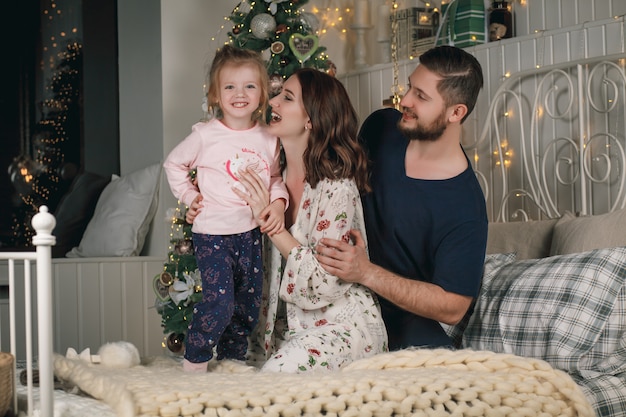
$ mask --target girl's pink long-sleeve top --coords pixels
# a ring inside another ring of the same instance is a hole
[[[288,205],[288,194],[282,179],[279,166],[280,150],[277,138],[268,134],[264,128],[258,124],[252,128],[244,131],[233,130],[227,127],[219,120],[215,119],[208,122],[201,122],[194,125],[191,134],[187,137],[172,150],[164,162],[164,168],[172,192],[177,199],[189,206],[199,193],[203,196],[203,208],[194,221],[192,228],[193,233],[222,235],[241,233],[251,230],[258,226],[248,205],[232,191],[233,186],[244,190],[237,177],[240,170],[251,167],[258,173],[269,190],[271,202],[282,197]],[[197,167],[198,188],[192,184],[188,172]]]

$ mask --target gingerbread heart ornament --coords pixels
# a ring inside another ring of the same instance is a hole
[[[289,45],[294,55],[301,63],[306,61],[314,54],[318,47],[319,41],[318,37],[314,35],[304,35],[296,33],[291,36],[289,40]]]
[[[161,279],[162,275],[167,274],[171,279],[171,275],[167,273],[161,273],[163,274],[158,274],[154,277],[153,282],[153,288],[158,299],[162,302],[168,301],[170,299],[169,292],[169,285],[167,284]]]

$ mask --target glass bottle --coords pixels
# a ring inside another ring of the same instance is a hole
[[[489,34],[489,41],[495,41],[510,38],[513,36],[512,18],[512,14],[509,8],[508,1],[493,1],[489,16],[489,26],[488,30]]]

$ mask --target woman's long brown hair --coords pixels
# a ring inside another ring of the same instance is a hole
[[[323,179],[342,179],[347,178],[354,179],[358,188],[362,192],[370,191],[367,168],[367,156],[357,138],[359,124],[356,112],[342,83],[335,78],[323,72],[309,68],[302,68],[293,73],[300,82],[304,107],[310,119],[312,127],[310,133],[308,146],[303,156],[306,172],[306,179],[313,188]]]

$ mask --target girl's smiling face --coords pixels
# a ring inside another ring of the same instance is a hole
[[[240,66],[230,65],[226,65],[221,70],[219,76],[219,96],[218,98],[219,106],[223,114],[222,122],[228,127],[235,130],[250,129],[255,123],[252,116],[260,107],[262,90],[260,84],[260,77],[256,68],[252,65],[244,65]]]

